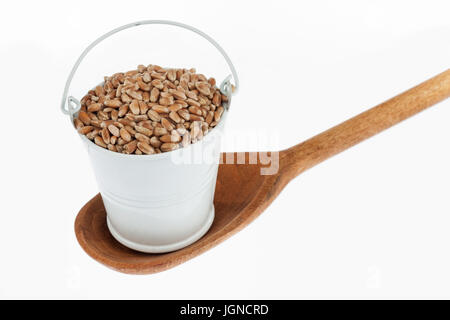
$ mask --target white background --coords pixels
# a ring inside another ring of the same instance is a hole
[[[265,132],[279,137],[274,149],[289,147],[401,92],[450,67],[450,6],[448,1],[136,1],[10,1],[0,4],[1,135],[0,298],[340,298],[450,298],[450,205],[449,201],[450,183],[450,99],[306,172],[290,183],[272,205],[250,226],[212,250],[178,267],[155,275],[137,276],[121,274],[106,268],[88,257],[78,245],[73,230],[74,218],[84,203],[98,192],[85,150],[67,118],[60,113],[59,106],[65,80],[78,55],[96,37],[120,25],[143,19],[172,19],[191,24],[213,36],[227,51],[234,62],[241,78],[241,90],[234,100],[226,128],[230,136],[245,131]],[[217,53],[196,36],[168,27],[144,27],[114,38],[89,56],[76,78],[71,93],[78,97],[108,74],[145,63],[195,68],[221,80],[227,73],[226,67]]]

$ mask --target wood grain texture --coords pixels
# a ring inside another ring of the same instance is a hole
[[[281,166],[290,170],[289,174],[291,178],[321,162],[353,146],[362,141],[375,135],[441,101],[450,96],[450,68],[444,72],[398,95],[393,98],[370,109],[334,127],[282,152],[283,156],[283,161]]]
[[[174,252],[162,254],[146,254],[129,249],[119,243],[110,235],[106,223],[106,213],[99,193],[80,210],[75,222],[75,232],[80,245],[93,259],[117,271],[134,274],[148,274],[162,271],[180,264],[210,249],[242,229],[262,213],[277,196],[289,181],[304,171],[332,156],[388,128],[450,96],[450,69],[433,78],[369,110],[302,143],[279,153],[280,164],[278,172],[273,175],[260,175],[260,169],[265,166],[258,160],[258,164],[248,164],[249,153],[244,154],[247,160],[244,164],[230,164],[228,158],[236,158],[238,154],[222,154],[227,160],[219,168],[214,202],[216,214],[212,227],[204,237],[190,246]]]

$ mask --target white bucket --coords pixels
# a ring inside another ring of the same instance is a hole
[[[130,155],[113,152],[98,146],[83,135],[79,135],[87,148],[107,214],[107,225],[114,238],[127,247],[143,252],[158,253],[173,251],[184,247],[198,240],[209,230],[214,218],[214,208],[213,201],[220,154],[220,142],[231,99],[231,85],[229,76],[221,85],[221,91],[230,98],[220,123],[201,140],[184,148],[169,152],[151,155]],[[63,112],[70,115],[72,120],[79,110],[80,105],[78,100],[72,97],[67,98],[67,92],[72,78],[79,64],[86,54],[99,42],[109,36],[124,29],[144,24],[171,24],[191,30],[201,35],[217,47],[229,64],[237,87],[238,79],[234,68],[229,58],[220,46],[208,36],[196,29],[176,22],[152,20],[130,24],[116,29],[99,38],[85,50],[73,68],[64,93],[62,107]]]

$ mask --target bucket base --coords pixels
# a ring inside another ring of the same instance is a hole
[[[147,253],[164,253],[178,250],[187,246],[195,242],[201,238],[208,231],[212,224],[214,219],[215,213],[214,205],[213,204],[204,225],[193,235],[186,239],[172,244],[159,246],[146,245],[138,243],[133,242],[126,239],[118,233],[110,222],[108,217],[106,218],[107,222],[107,226],[112,236],[119,242],[125,246],[134,250]]]

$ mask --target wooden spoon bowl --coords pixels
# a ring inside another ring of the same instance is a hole
[[[117,271],[134,274],[148,274],[162,271],[180,264],[208,250],[242,229],[262,213],[277,196],[289,181],[304,171],[332,156],[388,128],[450,96],[450,69],[431,79],[302,143],[283,151],[278,152],[279,168],[274,175],[261,175],[261,169],[269,165],[262,165],[259,158],[256,164],[250,164],[249,157],[258,156],[254,153],[236,154],[238,153],[222,154],[224,164],[219,167],[214,203],[215,207],[215,219],[210,229],[204,237],[189,246],[174,252],[159,254],[142,253],[123,246],[112,237],[106,225],[106,214],[100,194],[91,199],[80,211],[75,222],[75,232],[81,247],[95,260]],[[233,164],[229,159],[234,159]]]
[[[252,221],[268,206],[282,188],[274,188],[274,184],[280,184],[279,175],[261,176],[258,171],[261,165],[238,165],[220,164],[214,201],[215,209],[215,219],[209,231],[201,239],[189,246],[178,251],[162,254],[153,254],[143,253],[127,248],[114,239],[108,229],[106,222],[106,213],[100,193],[98,194],[83,207],[76,218],[75,229],[78,241],[84,250],[93,258],[109,267],[122,272],[136,274],[144,274],[158,272],[170,268],[196,256],[223,241]]]

